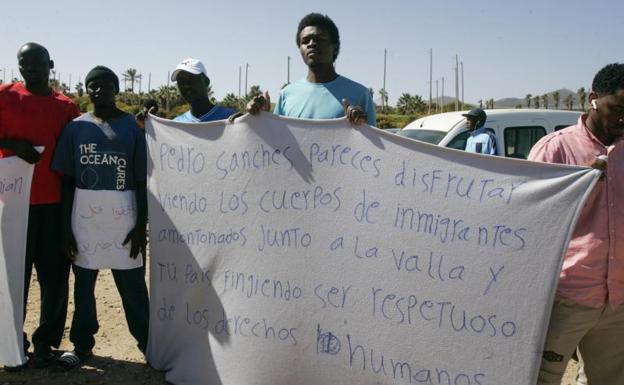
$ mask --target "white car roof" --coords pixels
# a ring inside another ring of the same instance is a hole
[[[404,127],[403,130],[420,129],[445,132],[456,125],[458,123],[466,118],[461,115],[468,111],[462,111],[460,112],[451,112],[435,114],[417,119]]]
[[[453,128],[457,124],[461,122],[466,118],[461,115],[469,112],[468,110],[442,113],[431,115],[415,120],[404,127],[403,130],[409,130],[416,129],[436,131],[447,132]],[[559,115],[560,117],[565,116],[573,118],[579,115],[580,111],[565,111],[555,110],[533,109],[495,109],[491,110],[485,110],[489,120],[503,118],[507,118],[511,115],[517,117],[524,115],[529,115],[533,118],[544,118],[553,117]]]

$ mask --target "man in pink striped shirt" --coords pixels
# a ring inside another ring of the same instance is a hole
[[[624,181],[624,68],[624,64],[614,63],[602,68],[594,78],[589,96],[591,110],[580,117],[577,124],[542,138],[533,148],[529,156],[530,160],[554,163],[591,166],[602,169],[604,174],[588,198],[578,220],[565,257],[546,339],[538,381],[539,385],[554,384],[559,385],[569,359],[577,346],[581,372],[577,384],[604,385],[624,384]]]

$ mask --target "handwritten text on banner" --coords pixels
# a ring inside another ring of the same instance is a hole
[[[597,171],[470,154],[416,142],[366,126],[352,126],[344,120],[314,121],[284,119],[266,113],[257,117],[247,116],[232,124],[220,122],[192,125],[152,118],[148,124],[151,270],[151,319],[148,358],[156,368],[168,370],[167,379],[175,384],[273,384],[277,385],[363,384],[526,385],[534,382],[561,259],[582,201],[598,177]]]

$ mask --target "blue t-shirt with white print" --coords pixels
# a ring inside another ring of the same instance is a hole
[[[226,119],[237,111],[219,105],[215,105],[212,109],[200,117],[196,117],[192,114],[190,110],[178,116],[173,119],[174,121],[191,123],[206,122]]]
[[[75,178],[76,187],[81,189],[96,190],[111,190],[115,191],[136,190],[136,183],[146,181],[146,144],[144,132],[139,128],[133,115],[126,113],[119,117],[105,121],[100,120],[91,113],[86,113],[72,121],[65,127],[56,148],[52,164],[52,169]]]
[[[367,113],[367,124],[376,126],[376,116],[374,103],[369,89],[362,85],[345,77],[338,75],[336,79],[325,83],[311,83],[304,78],[290,84],[281,91],[276,102],[274,113],[278,115],[291,117],[311,119],[330,119],[344,117],[345,113],[342,103],[342,99],[347,99],[348,104],[359,106]]]

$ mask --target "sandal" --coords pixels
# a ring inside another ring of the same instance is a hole
[[[49,350],[45,350],[43,351],[37,351],[33,354],[32,363],[35,368],[44,368],[49,367],[56,364],[57,360],[56,356]]]
[[[91,351],[83,352],[76,350],[72,352],[65,352],[60,356],[56,362],[56,366],[59,371],[68,371],[76,367],[81,366],[87,359],[93,355]]]

